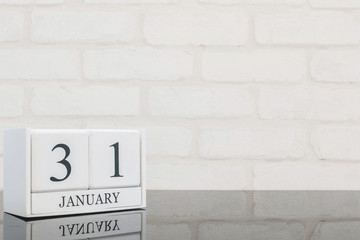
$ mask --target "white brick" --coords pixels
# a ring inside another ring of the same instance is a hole
[[[256,1],[252,0],[197,0],[201,3],[210,3],[224,5],[242,4],[257,5],[283,5],[296,6],[303,5],[305,2],[305,0],[254,0]]]
[[[311,136],[311,143],[319,159],[324,160],[355,160],[360,161],[360,128],[354,127],[323,127],[313,132]]]
[[[260,117],[267,119],[282,118],[286,119],[297,118],[303,118],[307,117],[309,111],[311,111],[311,108],[310,89],[303,87],[265,87],[261,88],[260,87],[258,105]],[[317,104],[313,102],[314,105],[318,105]]]
[[[114,4],[118,3],[123,4],[157,4],[155,3],[163,4],[176,3],[180,0],[85,0],[83,1],[87,4],[93,4],[106,3],[110,3]]]
[[[318,81],[327,82],[360,82],[360,52],[355,50],[347,51],[333,51],[325,50],[323,51],[318,51],[314,56],[311,61],[311,73],[313,78]]]
[[[191,232],[190,228],[187,224],[181,223],[179,224],[158,224],[160,225],[148,224],[146,225],[146,229],[147,239],[150,240],[167,240],[171,239],[174,240],[178,240],[191,239]]]
[[[256,50],[250,52],[244,51],[234,52],[206,51],[203,56],[203,64],[202,72],[203,78],[210,81],[237,82],[258,81],[256,82],[277,81],[299,81],[303,79],[306,71],[306,59],[304,51],[290,50]]]
[[[258,15],[255,19],[255,37],[257,41],[262,44],[303,44],[326,45],[358,44],[359,40],[359,23],[354,16],[345,13],[331,12],[321,12],[323,13],[305,14],[299,14],[295,13],[291,14],[275,15]]]
[[[347,164],[315,162],[309,162],[305,163],[297,162],[287,162],[271,163],[265,163],[255,164],[254,169],[254,190],[360,190],[360,182],[358,181],[360,172],[360,164]]]
[[[116,80],[137,79],[144,80],[177,80],[188,77],[192,74],[193,62],[193,57],[186,53],[178,51],[158,50],[147,48],[140,48],[136,49],[126,49],[95,51],[86,51],[84,55],[84,73],[86,78],[94,80],[99,80],[103,79]]]
[[[262,128],[240,128],[232,129],[228,128],[218,129],[202,129],[199,142],[199,152],[200,156],[211,159],[222,158],[234,158],[257,159],[275,159],[298,158],[303,156],[304,152],[304,134],[299,130],[287,128]]]
[[[260,89],[260,95],[258,104],[260,116],[265,119],[306,119],[332,121],[343,121],[360,119],[360,109],[357,105],[360,101],[360,88],[355,87],[349,88],[342,88],[337,86],[331,87],[292,87],[265,87]]]
[[[36,50],[25,49],[20,50],[0,50],[0,79],[51,79],[73,79],[79,76],[78,71],[80,63],[79,57],[77,53],[71,50],[60,50],[56,49]]]
[[[187,129],[182,127],[149,126],[146,127],[147,145],[147,155],[170,155],[183,157],[188,156],[191,148],[192,139],[192,135],[191,131]]]
[[[339,239],[344,240],[356,240],[359,238],[360,234],[360,221],[342,221],[340,222],[319,222],[312,236],[311,240],[335,240]]]
[[[132,40],[135,28],[135,19],[131,14],[120,12],[86,12],[42,11],[36,11],[32,13],[31,35],[31,39],[36,42],[116,42],[127,42]]]
[[[149,107],[152,115],[157,116],[199,117],[237,117],[250,115],[254,113],[255,103],[255,98],[247,88],[234,86],[230,87],[192,87],[154,87],[150,89],[148,100]]]
[[[93,86],[91,87],[39,87],[34,90],[34,95],[31,104],[31,108],[36,115],[54,115],[58,116],[77,115],[93,115],[97,116],[108,115],[124,115],[126,116],[137,115],[139,111],[139,90],[137,87],[125,88],[109,87]]]
[[[310,0],[310,4],[312,7],[321,8],[360,8],[360,2],[357,0]]]
[[[243,223],[235,222],[205,222],[200,224],[199,229],[199,240],[234,240],[232,239],[243,240],[253,239],[255,240],[266,239],[289,240],[306,240],[306,232],[305,228],[302,224],[298,223],[274,222],[247,222]]]
[[[216,45],[235,46],[242,45],[247,41],[248,24],[247,17],[237,14],[189,14],[149,15],[145,17],[144,28],[144,36],[147,41],[152,44],[177,45],[184,45],[188,44],[193,45]]]
[[[149,161],[147,164],[147,175],[152,176],[147,179],[147,185],[148,189],[166,190],[199,190],[203,189],[212,190],[240,190],[249,189],[250,185],[250,169],[247,163],[243,161],[230,161],[226,160],[218,161],[200,161],[195,159],[181,160],[183,161],[166,159],[166,160]]]
[[[0,14],[0,42],[15,41],[19,40],[22,38],[23,34],[23,28],[24,18],[22,14],[16,13],[5,12]]]
[[[0,4],[6,4],[19,5],[36,4],[34,3],[39,4],[50,5],[55,4],[59,4],[63,3],[63,0],[0,0]]]
[[[5,85],[1,85],[0,88],[0,116],[3,117],[12,117],[21,116],[23,113],[23,101],[24,89],[21,87],[11,86]]]

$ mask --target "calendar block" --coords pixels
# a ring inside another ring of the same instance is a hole
[[[90,188],[97,189],[107,187],[135,187],[140,185],[140,133],[137,131],[119,131],[99,130],[95,130],[91,132],[90,140],[91,158],[91,171]]]
[[[89,135],[87,131],[81,130],[66,131],[62,130],[33,130],[31,136],[31,166],[32,172],[31,187],[33,193],[38,192],[64,191],[71,190],[88,189],[89,185],[88,181],[89,177],[89,143],[88,141]]]
[[[146,206],[145,169],[145,144],[144,131],[136,130],[66,130],[15,129],[5,131],[4,136],[4,210],[9,213],[28,218],[47,216],[72,214],[142,208]]]
[[[88,239],[117,240],[145,240],[146,238],[145,228],[146,224],[146,212],[142,210],[135,211],[131,211],[101,214],[97,214],[78,216],[55,218],[49,218],[37,220],[26,220],[12,215],[6,214],[4,216],[4,239],[39,240],[58,239],[69,240]]]

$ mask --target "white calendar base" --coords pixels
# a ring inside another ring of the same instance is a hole
[[[130,209],[145,207],[142,200],[142,191],[141,187],[135,187],[131,188],[114,188],[110,189],[88,190],[56,192],[44,193],[31,193],[31,217],[37,217],[53,215],[62,215],[74,213],[85,213],[106,211],[110,211]]]

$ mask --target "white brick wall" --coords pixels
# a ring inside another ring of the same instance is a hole
[[[22,15],[18,13],[14,12],[10,12],[8,13],[2,13],[0,16],[0,42],[4,42],[17,41],[21,39],[23,35],[23,29],[24,19]]]
[[[175,51],[158,50],[149,48],[140,49],[115,49],[102,51],[90,50],[85,52],[84,57],[84,74],[87,79],[100,80],[127,80],[131,79],[150,80],[177,80],[191,76],[193,65],[193,57],[185,52]]]
[[[116,115],[131,116],[139,114],[139,90],[137,87],[123,88],[95,86],[85,87],[38,87],[34,90],[33,97],[31,104],[31,109],[35,115],[45,116],[49,116],[53,115],[57,116],[80,115],[92,115],[99,116]]]
[[[22,116],[23,112],[23,108],[24,88],[22,87],[5,85],[1,85],[0,88],[0,116],[3,117],[11,117]]]
[[[356,87],[328,86],[287,86],[281,87],[266,87],[260,88],[258,105],[259,109],[260,117],[266,119],[303,119],[329,121],[337,121],[358,120],[360,117],[360,110],[357,106],[357,103],[360,103],[360,88]]]
[[[319,190],[336,189],[359,190],[360,144],[360,21],[359,0],[80,0],[0,0],[0,129],[15,127],[72,128],[143,128],[147,129],[148,189],[315,189]],[[2,147],[0,147],[0,189],[2,185]],[[280,228],[286,238],[294,229]]]
[[[360,161],[360,150],[357,143],[360,142],[360,129],[355,127],[322,127],[312,132],[311,139],[311,143],[313,148],[319,159],[326,160],[344,160]]]
[[[77,52],[75,51],[59,49],[10,49],[0,49],[0,79],[4,80],[65,80],[76,79],[80,74],[80,59]]]
[[[359,24],[358,19],[354,16],[346,13],[336,12],[302,13],[290,13],[273,15],[259,15],[255,17],[255,37],[257,42],[261,44],[272,44],[276,45],[283,44],[302,45],[306,44],[319,45],[338,45],[355,44],[359,43],[359,33],[358,28]]]
[[[219,51],[206,51],[203,56],[202,75],[205,80],[224,82],[250,82],[248,81],[263,82],[280,81],[289,82],[300,81],[304,79],[306,71],[306,57],[304,51],[302,51],[287,49],[289,50],[258,50],[249,52]],[[285,63],[288,67],[284,68]]]
[[[360,67],[359,69],[360,61],[360,56],[359,51],[349,50],[343,51],[325,50],[316,52],[310,62],[311,70],[311,74],[313,78],[317,81],[324,82],[335,82],[343,83],[360,82]]]
[[[333,9],[339,8],[337,9],[343,8],[347,9],[347,8],[351,9],[352,8],[357,9],[355,8],[360,8],[360,2],[356,0],[345,0],[347,1],[341,0],[310,0],[310,5],[317,8],[335,8]]]
[[[159,45],[184,45],[188,44],[193,45],[214,45],[235,46],[242,45],[246,42],[248,33],[248,24],[247,17],[240,14],[226,14],[201,14],[151,15],[146,16],[144,22],[144,37],[148,43]]]
[[[166,156],[174,156],[185,157],[189,155],[191,149],[192,141],[192,132],[188,129],[183,127],[179,127],[173,126],[174,127],[164,126],[145,126],[147,139],[147,154],[157,156],[161,155]]]
[[[296,129],[276,128],[265,128],[263,127],[253,128],[247,127],[249,128],[225,129],[202,129],[199,142],[199,155],[205,158],[229,158],[252,159],[276,159],[299,158],[303,156],[304,152],[304,137],[302,133]]]
[[[213,160],[208,162],[204,161],[199,161],[195,159],[169,161],[167,158],[163,159],[156,158],[153,162],[147,165],[147,184],[148,188],[153,189],[168,190],[166,189],[181,190],[196,190],[201,189],[216,190],[220,189],[225,190],[251,189],[251,168],[246,161],[224,160],[219,161]],[[167,182],[163,180],[167,178]],[[191,184],[188,183],[190,179]]]
[[[127,13],[117,12],[75,12],[41,11],[34,11],[31,16],[32,20],[31,29],[31,39],[35,42],[41,42],[45,43],[50,42],[126,42],[132,40],[135,29],[135,17]]]
[[[156,87],[150,89],[148,100],[149,108],[152,115],[157,116],[186,117],[198,118],[209,117],[225,118],[228,117],[237,117],[250,115],[254,113],[255,99],[252,93],[246,88],[234,86],[230,87],[219,86],[217,87]]]

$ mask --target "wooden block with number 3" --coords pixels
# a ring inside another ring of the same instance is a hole
[[[32,170],[32,192],[43,192],[67,190],[73,190],[88,189],[89,185],[88,181],[89,175],[89,158],[88,154],[89,150],[88,143],[88,132],[84,130],[33,130],[31,136],[31,148]]]

